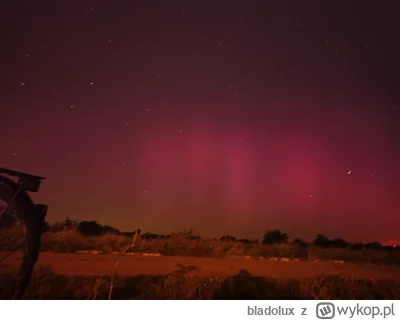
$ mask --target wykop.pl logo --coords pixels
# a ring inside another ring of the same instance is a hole
[[[335,316],[335,307],[332,303],[322,302],[323,303],[318,303],[316,307],[316,314],[317,318],[322,319],[333,319]]]

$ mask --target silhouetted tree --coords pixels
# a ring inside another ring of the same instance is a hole
[[[342,239],[338,238],[334,239],[330,241],[330,246],[336,248],[347,248],[349,245],[350,244],[346,241]]]
[[[280,230],[276,229],[277,230],[267,231],[264,235],[262,244],[272,244],[287,243],[288,241],[288,237],[287,233],[282,233]]]
[[[121,234],[119,230],[115,228],[108,225],[104,225],[103,228],[103,234],[105,234],[109,233],[117,235]]]
[[[97,221],[82,221],[78,224],[77,229],[77,231],[85,235],[92,236],[99,236],[104,235],[104,227],[96,222]]]
[[[321,234],[317,234],[317,235],[314,241],[313,242],[314,245],[317,246],[325,248],[328,248],[330,246],[330,242],[328,238],[325,235]]]
[[[66,218],[62,223],[63,229],[65,229],[69,230],[75,227],[76,227],[77,223],[76,221],[72,220],[68,217],[66,217]]]
[[[58,232],[66,230],[71,230],[76,228],[79,222],[69,219],[69,217],[66,217],[64,221],[58,222],[53,223],[50,227],[48,231],[53,232]]]

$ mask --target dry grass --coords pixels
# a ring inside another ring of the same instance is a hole
[[[245,244],[238,242],[223,241],[207,239],[197,240],[191,240],[184,236],[174,236],[168,239],[156,239],[150,240],[138,239],[133,246],[132,239],[121,235],[109,234],[102,236],[86,236],[74,231],[63,231],[54,233],[50,232],[43,234],[42,239],[42,251],[70,253],[76,252],[82,250],[96,250],[103,253],[120,252],[158,253],[168,256],[188,256],[209,257],[240,256],[248,256],[270,258],[274,257],[295,259],[312,260],[343,260],[347,262],[364,262],[380,264],[400,265],[400,253],[372,250],[327,249],[311,246],[307,248],[290,244],[269,245],[257,244],[253,243]]]
[[[177,271],[168,275],[158,276],[143,275],[123,278],[116,275],[112,284],[110,276],[104,277],[87,277],[83,276],[71,277],[55,274],[49,269],[45,267],[39,267],[33,276],[32,281],[26,293],[25,299],[108,299],[111,284],[113,288],[113,299],[341,299],[400,299],[400,283],[392,281],[383,281],[361,280],[350,277],[336,276],[323,276],[298,280],[272,279],[252,276],[243,269],[237,276],[229,277],[199,277],[183,276],[184,271]],[[13,282],[13,275],[0,275],[0,299],[7,299]]]
[[[50,232],[42,234],[41,250],[44,251],[68,253],[72,253],[83,250],[98,250],[104,253],[110,253],[116,251],[121,252],[129,245],[132,240],[127,237],[111,234],[97,237],[91,236],[85,236],[75,231],[63,231],[54,233]]]
[[[167,275],[122,277],[118,275],[118,255],[114,274],[100,277],[78,276],[71,277],[54,274],[52,270],[39,265],[34,274],[26,295],[26,299],[181,299],[400,299],[400,282],[393,281],[361,280],[354,277],[336,276],[321,276],[296,280],[255,277],[243,269],[237,276],[225,277],[203,277],[185,276],[186,269],[179,270]],[[287,258],[333,260],[343,260],[351,262],[371,262],[379,264],[400,264],[400,253],[369,250],[325,249],[314,247],[306,248],[290,244],[268,245],[211,240],[191,240],[184,236],[177,235],[167,239],[158,239],[150,240],[138,239],[134,242],[128,237],[111,234],[98,237],[85,236],[75,231],[63,231],[55,233],[44,233],[42,239],[42,251],[72,253],[82,250],[94,250],[106,253],[118,252],[123,253],[129,251],[145,253],[154,252],[164,255],[216,257],[233,256],[251,256],[269,258],[274,257]],[[0,276],[0,298],[7,299],[16,275],[4,274]]]

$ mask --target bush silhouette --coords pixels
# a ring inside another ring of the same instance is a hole
[[[330,241],[330,246],[336,248],[347,248],[349,245],[350,244],[346,241],[342,239],[338,238],[335,239]]]
[[[330,242],[329,240],[325,235],[321,234],[317,234],[317,235],[314,241],[313,242],[314,245],[319,247],[328,248],[330,246]]]
[[[78,222],[74,220],[69,219],[69,217],[66,217],[64,221],[58,222],[56,222],[49,227],[48,231],[53,232],[58,232],[66,230],[72,230],[76,228],[78,224]]]
[[[103,226],[98,223],[95,221],[83,221],[78,224],[77,229],[78,232],[85,235],[96,236],[101,236],[107,233],[120,234],[119,230],[109,226]]]
[[[264,235],[262,244],[274,244],[287,243],[288,241],[288,236],[286,233],[282,233],[280,230],[276,229],[277,230],[267,231]]]

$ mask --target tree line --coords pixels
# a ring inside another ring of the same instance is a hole
[[[263,236],[262,240],[256,239],[239,239],[232,235],[226,234],[219,238],[213,238],[213,240],[224,241],[237,242],[245,244],[259,244],[270,245],[289,244],[305,248],[311,245],[323,248],[339,248],[357,250],[367,249],[378,250],[382,249],[391,250],[400,250],[400,246],[383,246],[380,242],[358,243],[353,243],[340,238],[336,238],[330,239],[322,234],[317,234],[313,241],[309,242],[296,238],[289,242],[289,235],[277,229],[273,230],[268,230]],[[54,224],[45,223],[44,231],[49,232],[59,232],[65,230],[74,230],[86,236],[102,236],[107,234],[111,234],[129,236],[139,235],[141,239],[149,240],[156,239],[167,239],[178,236],[191,240],[203,240],[200,236],[194,235],[193,229],[181,232],[168,234],[142,233],[139,228],[131,232],[122,232],[115,228],[108,225],[102,225],[95,221],[79,221],[72,220],[67,217],[64,221],[52,223]]]

